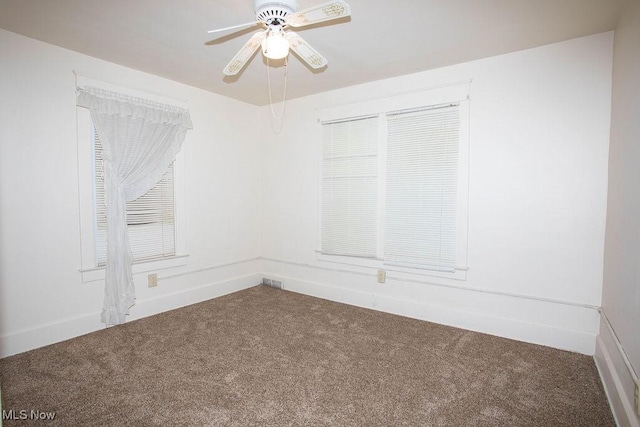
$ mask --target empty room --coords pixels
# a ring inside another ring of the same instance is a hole
[[[640,0],[318,0],[0,0],[0,425],[125,426],[363,425],[480,426],[640,426]]]

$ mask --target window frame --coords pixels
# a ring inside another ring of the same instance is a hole
[[[93,148],[94,139],[93,134],[93,123],[88,109],[81,107],[76,107],[77,132],[78,178],[81,255],[81,266],[80,271],[83,283],[105,280],[105,266],[97,265],[95,250],[96,245],[95,212],[95,178]],[[185,266],[188,258],[186,236],[186,202],[184,156],[184,145],[174,161],[174,210],[175,232],[175,256],[135,261],[132,267],[133,274]],[[113,90],[133,96],[150,99],[159,102],[167,103],[166,99],[135,91],[86,79],[86,85],[102,87],[108,90]]]
[[[396,272],[407,275],[430,276],[440,278],[466,281],[468,268],[468,209],[469,187],[469,124],[470,120],[469,91],[470,82],[433,89],[328,108],[319,111],[318,130],[319,134],[318,155],[320,165],[322,161],[322,123],[366,116],[375,115],[379,116],[378,191],[378,250],[375,258],[366,258],[327,254],[322,252],[322,182],[323,172],[321,166],[318,172],[318,190],[319,200],[317,214],[317,230],[316,257],[319,261],[361,268],[368,268]],[[456,226],[456,255],[455,270],[451,272],[432,269],[398,266],[384,263],[386,193],[387,133],[386,113],[442,105],[450,103],[459,103],[460,121],[460,138],[459,147]]]

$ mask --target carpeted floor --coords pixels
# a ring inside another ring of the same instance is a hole
[[[55,411],[55,421],[5,421],[5,426],[36,424],[75,426],[188,426],[249,425],[272,426],[328,425],[351,426],[369,425],[488,426],[613,426],[614,422],[592,358],[585,356],[364,309],[261,286],[223,297],[122,325],[0,360],[3,408],[19,415],[21,410]]]

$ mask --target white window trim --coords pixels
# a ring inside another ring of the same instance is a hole
[[[319,123],[353,117],[359,117],[380,114],[379,177],[380,181],[378,196],[382,203],[378,203],[378,246],[376,259],[325,254],[321,252],[322,231],[321,227],[322,219],[321,203],[318,204],[317,219],[317,245],[316,256],[319,261],[402,273],[406,274],[466,281],[468,269],[468,221],[469,181],[469,120],[469,82],[463,84],[459,84],[385,98],[378,99],[325,109],[319,112]],[[386,264],[383,258],[384,229],[386,177],[386,122],[384,114],[388,112],[443,104],[458,102],[461,121],[459,150],[457,203],[458,209],[456,218],[457,222],[456,263],[454,272],[404,267]],[[320,198],[322,194],[322,168],[319,168],[318,186]],[[319,159],[322,159],[322,137],[318,145]],[[318,132],[322,132],[321,125]]]
[[[78,186],[79,196],[80,229],[81,247],[81,274],[83,283],[105,280],[105,266],[96,266],[94,219],[95,215],[93,154],[92,150],[93,136],[93,128],[89,109],[77,107]],[[174,213],[176,231],[175,256],[158,259],[134,262],[132,269],[133,274],[185,266],[188,258],[186,235],[186,198],[184,157],[184,144],[183,149],[177,154],[174,164],[174,197],[175,209]],[[169,102],[164,98],[84,78],[78,77],[78,86],[93,86],[159,102],[167,103],[184,108],[179,101]]]

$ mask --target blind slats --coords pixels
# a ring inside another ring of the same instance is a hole
[[[459,105],[448,104],[386,114],[382,118],[386,120],[386,147],[385,182],[379,180],[379,116],[323,122],[322,193],[322,223],[321,252],[329,254],[375,258],[378,245],[378,206],[384,211],[384,240],[381,244],[384,262],[393,265],[447,271],[455,271],[457,234],[456,229],[460,126]],[[384,200],[378,199],[382,193],[386,196]]]
[[[127,221],[129,238],[133,259],[135,261],[151,260],[175,255],[174,187],[173,165],[171,165],[160,181],[145,194],[137,199],[127,203]],[[95,224],[96,232],[95,244],[96,262],[98,266],[105,265],[107,244],[106,239],[106,213],[104,179],[104,172],[102,160],[102,148],[97,133],[94,129],[95,206],[96,212]]]
[[[438,109],[396,114],[388,117],[386,211],[384,254],[385,262],[392,264],[454,270],[456,251],[456,233],[458,149],[460,120],[458,106],[449,106]]]
[[[322,197],[322,253],[364,257],[375,257],[377,244],[377,216],[378,168],[378,117],[369,117],[323,124]]]

